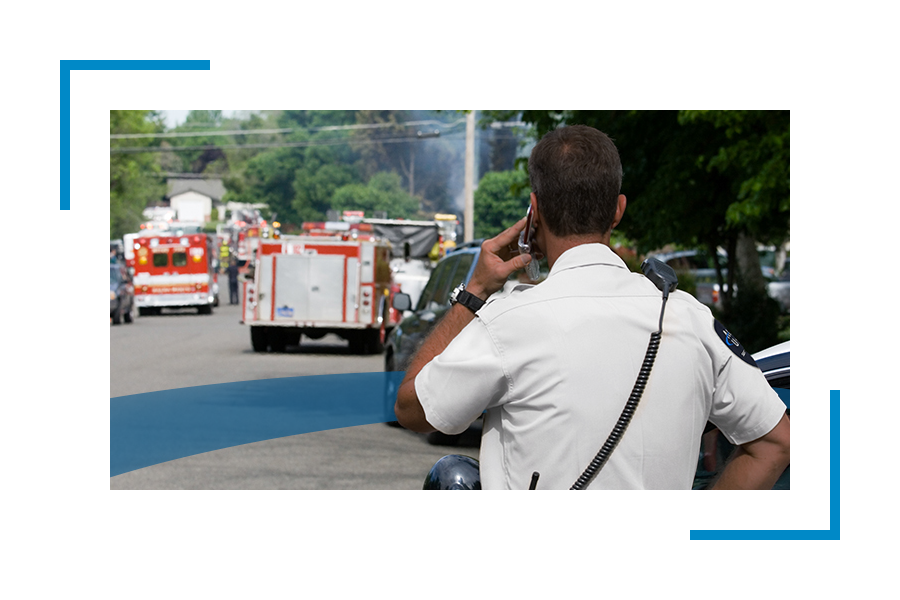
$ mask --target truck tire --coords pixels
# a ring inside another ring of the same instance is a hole
[[[385,348],[384,343],[385,337],[384,324],[380,329],[372,330],[367,332],[369,339],[368,350],[373,354],[379,354],[383,353]]]
[[[266,352],[268,349],[268,338],[267,331],[264,327],[252,326],[250,327],[251,339],[251,343],[254,351],[259,352]]]
[[[212,307],[211,303],[206,305],[202,305],[198,307],[198,314],[203,315],[211,315],[213,311],[212,312]]]
[[[362,330],[349,333],[346,338],[349,342],[351,352],[355,354],[361,354],[366,355],[376,353],[383,351],[383,344],[380,343],[380,331],[376,329],[374,330]]]
[[[287,344],[287,336],[283,328],[276,327],[270,329],[268,333],[269,344],[272,352],[281,353],[285,352]]]

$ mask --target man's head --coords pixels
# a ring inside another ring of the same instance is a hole
[[[532,191],[536,197],[543,223],[556,236],[562,237],[607,234],[616,223],[617,204],[622,182],[622,167],[616,147],[606,134],[588,126],[574,125],[554,130],[544,136],[533,149],[528,165]]]

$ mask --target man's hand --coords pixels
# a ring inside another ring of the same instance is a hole
[[[473,313],[458,303],[449,310],[425,340],[407,368],[405,377],[399,388],[395,408],[396,419],[406,428],[420,432],[434,431],[434,427],[427,421],[415,388],[415,380],[422,368],[436,356],[441,353],[466,325],[474,319]],[[485,241],[472,277],[466,287],[468,291],[478,297],[485,299],[502,288],[511,273],[526,266],[532,259],[530,255],[518,254],[517,238],[525,225],[525,218],[492,239]]]
[[[502,289],[509,276],[514,272],[525,267],[533,258],[527,254],[519,254],[517,243],[519,235],[525,226],[526,218],[523,218],[515,224],[495,237],[484,241],[481,246],[481,252],[473,274],[465,289],[471,293],[485,300],[493,294]]]

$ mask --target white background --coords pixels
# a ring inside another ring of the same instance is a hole
[[[4,40],[4,195],[3,390],[4,586],[13,596],[57,597],[83,591],[95,597],[266,597],[279,593],[301,596],[510,597],[628,594],[646,598],[672,594],[780,597],[875,592],[885,581],[895,529],[893,425],[897,417],[893,359],[897,193],[896,45],[890,19],[867,1],[834,11],[826,4],[796,12],[770,1],[727,9],[720,3],[632,3],[628,10],[563,2],[533,7],[519,2],[494,11],[483,3],[460,2],[431,9],[417,3],[344,3],[332,9],[222,3],[196,10],[182,2],[7,9]],[[244,109],[667,108],[791,109],[793,293],[792,491],[784,493],[489,493],[460,495],[401,492],[110,492],[109,487],[109,341],[105,299],[91,295],[102,288],[108,233],[109,109],[224,108]],[[829,392],[841,389],[842,469],[841,541],[691,542],[691,529],[828,529]],[[209,72],[73,72],[71,82],[71,211],[59,211],[59,63],[61,59],[210,59]]]

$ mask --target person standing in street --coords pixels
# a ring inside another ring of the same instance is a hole
[[[227,268],[229,284],[229,289],[230,299],[229,304],[234,305],[239,304],[238,285],[238,268],[237,261],[232,257]]]

